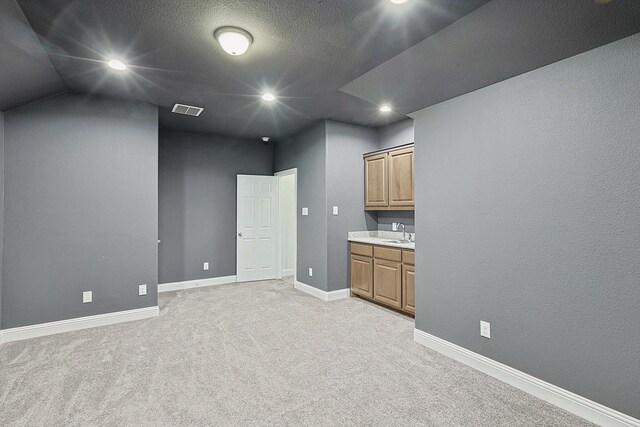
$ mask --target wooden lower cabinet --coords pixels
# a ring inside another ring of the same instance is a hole
[[[351,248],[350,265],[351,269],[350,284],[352,294],[362,297],[410,314],[415,314],[415,270],[413,264],[413,251],[387,247],[352,243]]]
[[[350,284],[351,292],[358,295],[370,298],[373,298],[373,259],[369,257],[351,254],[351,275]]]
[[[402,307],[403,310],[410,313],[415,314],[415,266],[410,266],[405,265],[401,268],[403,269],[402,288],[403,286],[402,292],[403,296]]]
[[[402,309],[402,264],[398,262],[390,261],[379,259],[374,259],[374,300],[398,309]]]

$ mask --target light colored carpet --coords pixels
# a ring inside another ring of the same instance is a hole
[[[0,426],[231,426],[258,425],[325,426],[392,425],[449,426],[583,426],[590,424],[538,399],[412,342],[413,320],[354,298],[327,303],[301,293],[282,281],[236,284],[169,293],[160,295],[161,314],[159,318],[0,345]]]

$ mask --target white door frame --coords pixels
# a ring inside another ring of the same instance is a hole
[[[297,280],[297,200],[297,190],[298,186],[297,173],[297,167],[283,171],[277,172],[273,175],[278,177],[278,220],[277,224],[278,228],[277,233],[278,250],[277,271],[278,278],[282,279],[283,277],[282,265],[283,261],[283,252],[284,248],[283,239],[283,227],[282,220],[283,216],[280,211],[281,205],[281,195],[282,193],[281,178],[285,176],[294,175],[294,204],[295,208],[294,223],[294,242],[295,246],[294,251],[294,284]]]
[[[236,202],[237,200],[236,215],[236,278],[238,282],[247,281],[269,280],[278,278],[278,237],[279,229],[278,206],[279,202],[278,191],[278,184],[279,178],[266,175],[249,175],[237,174]],[[245,218],[246,208],[245,204],[248,197],[252,200],[251,213],[252,217],[248,222]],[[260,258],[261,254],[256,254],[258,250],[264,251],[268,250],[268,258]],[[270,220],[268,226],[263,225],[263,221],[266,217]],[[269,248],[261,246],[265,240],[268,240]],[[261,204],[268,195],[269,205]],[[268,212],[262,209],[268,205]],[[256,205],[256,200],[260,200],[260,204]],[[253,247],[247,247],[250,241]],[[251,254],[245,252],[250,249]],[[248,188],[247,184],[252,184]]]

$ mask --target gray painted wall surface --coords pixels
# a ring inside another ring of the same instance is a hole
[[[403,223],[406,227],[406,232],[415,233],[415,213],[412,211],[379,211],[377,214],[377,229],[384,231],[392,231],[392,222]]]
[[[349,248],[346,234],[350,231],[375,230],[377,226],[375,219],[375,214],[365,213],[363,192],[364,186],[363,153],[377,150],[378,144],[378,135],[375,129],[333,121],[327,121],[327,202],[326,213],[327,217],[328,261],[328,291],[348,288]],[[339,206],[339,216],[332,215],[332,206]]]
[[[297,203],[298,207],[297,218],[297,280],[323,290],[327,290],[327,220],[326,211],[327,207],[326,174],[326,125],[323,121],[300,133],[275,145],[274,162],[276,172],[298,167],[298,180]],[[301,216],[301,207],[309,207],[309,216]],[[310,277],[307,272],[309,267],[313,268],[314,275]]]
[[[379,128],[378,132],[379,136],[379,144],[378,149],[386,149],[401,145],[412,143],[414,142],[414,123],[413,119],[407,119],[390,125]]]
[[[273,175],[273,145],[265,145],[260,141],[226,137],[209,134],[174,131],[161,129],[159,145],[159,235],[159,282],[164,283],[236,275],[236,187],[238,174]],[[203,271],[203,262],[209,262],[209,271]]]
[[[0,329],[2,329],[2,266],[3,252],[4,234],[3,236],[4,228],[4,115],[0,110]]]
[[[620,41],[420,111],[416,114],[417,224],[416,327],[437,336],[640,419],[640,246],[640,191],[640,34]],[[492,340],[479,337],[479,320],[491,321]]]
[[[8,328],[151,306],[157,303],[158,122],[157,108],[151,105],[73,95],[63,95],[23,107],[5,114],[5,222],[3,288],[3,328]],[[94,303],[82,304],[82,291],[92,290]],[[138,296],[138,284],[148,284],[148,296]]]

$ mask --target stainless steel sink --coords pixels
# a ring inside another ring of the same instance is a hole
[[[393,243],[404,244],[411,243],[411,241],[407,240],[383,240],[388,243]]]

